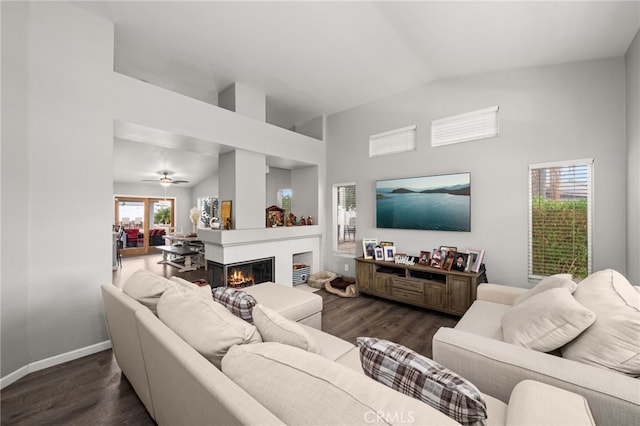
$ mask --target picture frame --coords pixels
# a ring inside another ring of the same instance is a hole
[[[220,218],[223,229],[231,229],[232,204],[232,200],[225,200],[221,202],[220,213]]]
[[[484,254],[484,249],[467,249],[465,253],[469,254],[469,258],[468,262],[470,266],[469,270],[475,273],[479,272],[483,260]]]
[[[267,228],[280,226],[284,225],[285,220],[284,216],[285,210],[274,205],[272,205],[266,209],[266,222],[265,224]]]
[[[363,255],[364,259],[374,259],[375,255],[375,248],[378,244],[378,240],[374,238],[365,238],[362,240],[363,250]]]
[[[425,266],[429,266],[431,258],[431,253],[428,251],[420,251],[420,254],[418,260],[418,264]]]
[[[440,246],[440,250],[443,251],[447,252],[447,253],[451,251],[455,252],[457,251],[457,247],[453,246]],[[444,257],[444,252],[443,255]]]
[[[430,267],[438,269],[442,269],[443,264],[446,257],[446,253],[445,252],[443,256],[442,250],[438,248],[434,248],[431,254],[431,256],[429,264]]]
[[[469,272],[469,253],[455,252],[454,259],[451,269],[452,271],[463,272]]]
[[[387,241],[382,241],[378,244],[383,247],[390,246],[394,246],[395,244],[393,242]]]
[[[442,267],[441,269],[443,270],[450,271],[452,267],[454,260],[453,256],[447,256],[443,262]]]
[[[394,261],[395,254],[396,250],[396,246],[383,246],[384,254],[384,260],[387,261]]]
[[[383,261],[384,259],[384,253],[385,253],[384,249],[380,246],[376,246],[374,249],[374,257],[376,261]]]

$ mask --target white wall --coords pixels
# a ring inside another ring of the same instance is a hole
[[[330,200],[330,188],[335,183],[355,181],[357,186],[358,244],[364,236],[394,241],[399,251],[414,254],[442,245],[486,249],[485,260],[489,281],[527,287],[528,219],[528,164],[571,159],[594,158],[595,194],[593,270],[610,267],[626,274],[627,262],[623,253],[626,236],[626,186],[625,83],[623,58],[527,69],[439,81],[395,96],[327,117],[327,181],[326,198]],[[471,233],[381,229],[375,227],[375,180],[452,173],[471,172]],[[500,105],[500,137],[437,148],[430,148],[430,120],[486,107]],[[418,151],[375,158],[368,158],[368,139],[369,135],[417,123]],[[330,244],[325,244],[328,270],[343,271],[348,259],[333,256]],[[326,216],[330,217],[330,202],[326,202]],[[326,223],[325,235],[330,235],[330,224]],[[362,247],[357,246],[358,257],[362,255]]]
[[[633,284],[640,285],[640,30],[636,35],[625,56],[626,67],[627,121],[627,165],[628,169],[627,206],[627,225],[628,229],[627,244],[627,277]]]
[[[113,24],[69,4],[60,2],[2,3],[2,87],[11,89],[2,93],[2,122],[10,125],[2,135],[2,230],[2,368],[3,386],[14,377],[39,365],[58,362],[68,354],[82,348],[89,348],[108,340],[101,301],[99,285],[111,279],[112,163],[113,126],[113,88],[111,84],[113,57]]]
[[[291,171],[289,170],[272,167],[270,167],[269,172],[266,176],[266,203],[265,208],[273,205],[277,205],[277,192],[281,189],[291,189]]]
[[[170,185],[166,190],[159,184],[141,184],[119,183],[113,183],[113,194],[117,196],[152,197],[163,198],[164,196],[175,199],[175,227],[178,232],[188,233],[192,231],[192,225],[189,216],[189,212],[191,208],[196,206],[197,199],[192,197],[192,189],[175,185]]]

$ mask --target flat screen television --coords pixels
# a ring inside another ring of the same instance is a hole
[[[376,223],[378,228],[430,230],[470,232],[470,173],[452,174],[376,181]]]

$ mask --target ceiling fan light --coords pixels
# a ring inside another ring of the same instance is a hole
[[[165,187],[168,187],[171,183],[171,179],[165,178],[161,178],[160,180],[160,184]]]

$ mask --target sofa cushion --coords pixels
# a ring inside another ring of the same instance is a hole
[[[204,286],[200,286],[192,282],[186,280],[180,277],[173,276],[168,280],[172,283],[186,290],[195,292],[199,295],[208,299],[212,299],[211,287],[208,285]]]
[[[610,269],[606,269],[592,274],[579,283],[578,287],[574,294],[575,299],[596,314],[597,318],[594,324],[571,343],[562,348],[562,357],[602,367],[606,367],[633,376],[640,376],[640,317],[640,295],[626,279],[622,274]]]
[[[485,421],[487,414],[486,404],[479,391],[474,385],[443,366],[401,345],[381,339],[366,337],[357,337],[357,344],[360,349],[360,356],[363,369],[366,375],[396,390],[426,403],[462,424],[467,425]]]
[[[556,274],[544,278],[540,281],[532,288],[526,291],[514,299],[513,306],[520,304],[531,297],[535,295],[554,288],[567,288],[572,294],[578,286],[572,279],[572,274]]]
[[[571,341],[596,321],[595,314],[584,307],[574,299],[569,290],[563,287],[557,287],[537,294],[514,306],[504,314],[501,321],[503,332],[503,341],[539,351],[548,352],[558,348]]]
[[[257,302],[262,304],[277,312],[286,318],[297,322],[318,313],[322,311],[323,306],[322,301],[322,297],[314,293],[301,290],[288,286],[272,283],[263,283],[242,289],[253,296]]]
[[[124,283],[122,287],[123,292],[149,308],[155,314],[157,314],[157,305],[160,298],[164,292],[172,286],[169,280],[163,277],[144,269],[140,269],[128,278]]]
[[[314,338],[299,325],[292,321],[285,318],[276,312],[260,304],[256,304],[253,315],[255,325],[262,336],[263,341],[268,342],[277,342],[296,347],[311,352],[320,353],[320,350]]]
[[[425,404],[391,389],[349,368],[318,355],[286,345],[271,342],[252,345],[245,345],[232,347],[222,361],[222,371],[287,425],[326,425],[379,424],[418,424],[457,425],[455,421]]]
[[[252,311],[257,302],[253,296],[243,291],[228,287],[218,287],[212,290],[212,295],[214,300],[220,303],[228,309],[234,315],[250,323],[253,323]]]
[[[175,287],[165,291],[158,303],[158,317],[179,336],[211,362],[219,368],[221,360],[231,346],[240,344],[262,342],[261,338],[255,327],[230,313],[225,307],[211,299],[206,299],[194,292]]]
[[[481,300],[475,300],[472,304],[463,317],[456,324],[455,329],[493,339],[502,341],[503,337],[503,333],[501,325],[501,319],[506,312],[511,309],[510,305]]]

